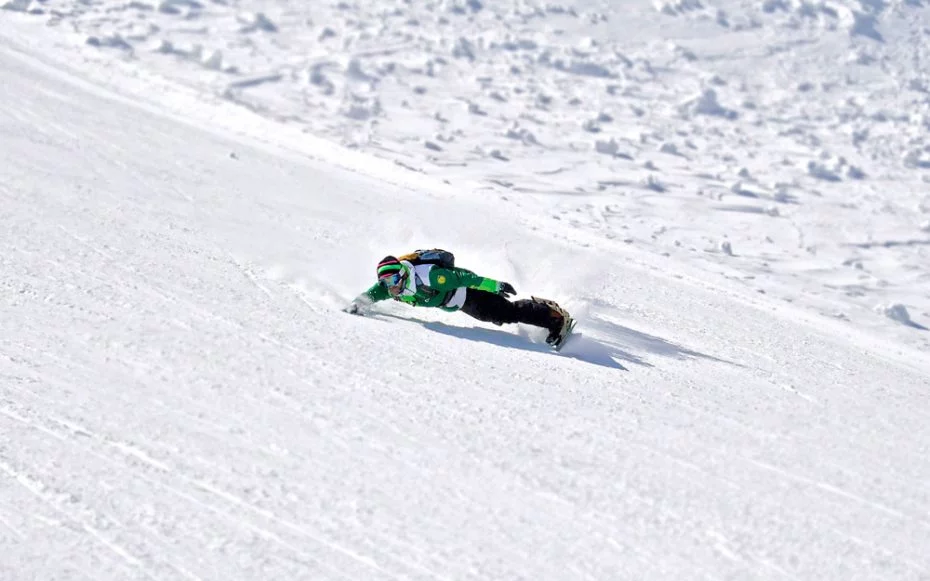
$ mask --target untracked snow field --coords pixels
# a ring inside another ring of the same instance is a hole
[[[12,580],[638,580],[930,580],[930,260],[928,177],[930,160],[926,9],[921,3],[499,2],[83,2],[6,0],[0,15],[0,581]],[[450,248],[463,266],[565,304],[580,320],[575,338],[557,355],[534,329],[485,325],[466,316],[381,303],[369,317],[348,316],[339,309],[372,282],[374,265],[382,255],[433,245]]]

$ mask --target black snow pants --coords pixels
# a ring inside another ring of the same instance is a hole
[[[521,323],[546,328],[550,333],[559,331],[562,323],[561,315],[557,313],[547,305],[526,299],[517,300],[512,302],[505,297],[492,293],[475,289],[467,289],[464,303],[460,310],[479,320],[496,324]]]

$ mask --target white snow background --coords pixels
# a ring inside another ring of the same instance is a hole
[[[930,579],[930,22],[930,9],[922,0],[669,2],[420,0],[359,2],[2,0],[0,15],[0,580],[396,580]],[[558,355],[548,351],[538,330],[480,324],[466,316],[381,303],[370,317],[352,317],[338,310],[370,284],[378,258],[424,246],[449,247],[463,266],[565,304],[580,319],[575,339]]]

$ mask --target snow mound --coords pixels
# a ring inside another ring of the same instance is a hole
[[[271,19],[261,12],[247,13],[239,15],[237,18],[241,24],[240,32],[244,33],[248,33],[256,31],[260,31],[268,33],[274,33],[278,32],[278,28]]]
[[[0,5],[0,9],[11,11],[20,12],[25,12],[29,9],[30,0],[7,0]]]
[[[700,94],[686,101],[680,105],[679,110],[683,117],[690,118],[697,115],[716,116],[731,120],[738,118],[738,113],[721,105],[719,102],[716,90],[709,88],[704,88]]]
[[[897,303],[890,303],[892,304],[879,305],[875,307],[875,311],[894,321],[898,322],[907,326],[921,329],[925,329],[924,327],[914,322],[911,318],[909,311],[903,304]]]

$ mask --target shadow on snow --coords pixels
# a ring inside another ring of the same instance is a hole
[[[743,367],[740,364],[692,350],[657,336],[651,335],[602,318],[596,315],[592,315],[584,320],[585,327],[598,333],[599,337],[598,342],[606,348],[619,355],[621,359],[630,363],[650,367],[654,366],[635,353],[645,353],[682,360],[693,359],[703,359]]]
[[[407,317],[380,312],[377,316],[418,323],[429,331],[472,341],[494,344],[503,347],[528,351],[550,353],[613,369],[628,370],[622,362],[650,367],[654,366],[642,357],[649,354],[682,360],[691,359],[704,359],[738,365],[734,363],[685,348],[672,342],[596,317],[588,317],[578,321],[578,326],[569,341],[559,353],[554,353],[549,346],[540,341],[535,341],[524,333],[480,327],[463,327],[435,321],[427,321],[413,317]],[[584,335],[584,329],[596,332],[599,338]]]
[[[542,352],[580,360],[589,363],[619,370],[628,370],[618,361],[625,358],[625,354],[615,352],[608,346],[588,337],[576,330],[561,351],[556,353],[547,344],[540,342],[535,342],[530,338],[522,334],[500,330],[478,327],[460,327],[438,322],[429,322],[417,321],[431,331],[469,340],[495,344],[504,347],[529,351]]]

